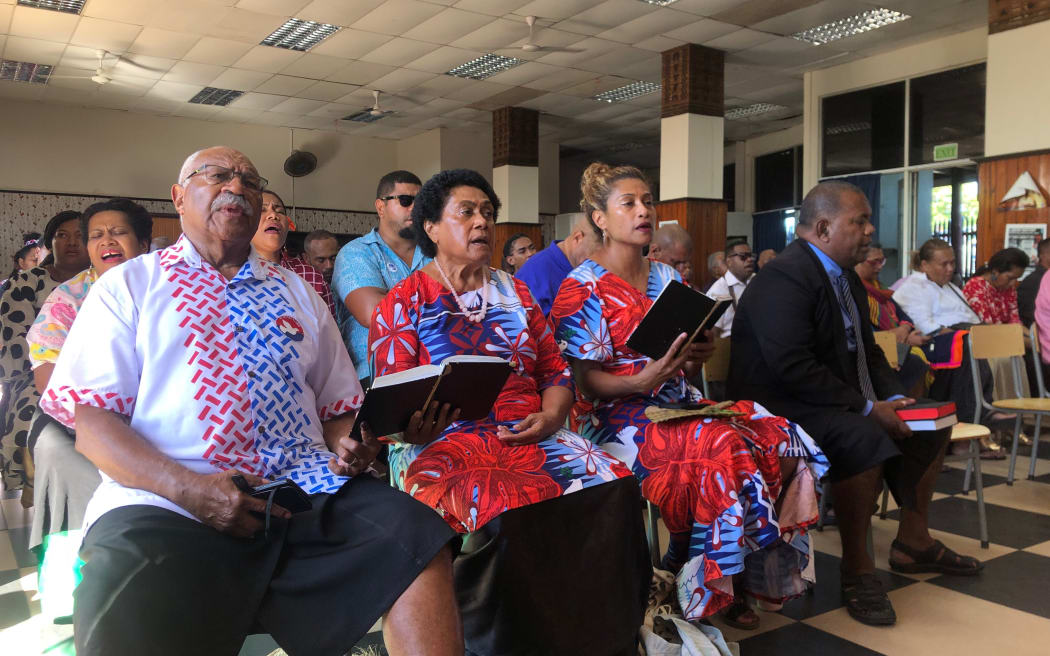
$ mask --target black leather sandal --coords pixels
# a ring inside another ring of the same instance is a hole
[[[939,540],[935,540],[933,545],[926,549],[921,551],[908,546],[898,540],[894,540],[890,548],[910,557],[913,562],[902,563],[893,559],[892,554],[889,563],[891,569],[903,573],[937,573],[964,576],[973,576],[979,573],[984,567],[983,563],[972,557],[960,555],[948,548]]]
[[[888,626],[896,623],[896,615],[882,582],[875,573],[868,573],[850,576],[842,573],[841,591],[843,601],[850,616],[862,623],[874,626]]]

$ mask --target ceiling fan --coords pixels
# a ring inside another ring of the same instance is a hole
[[[368,112],[371,116],[377,117],[381,117],[395,113],[395,110],[385,110],[381,109],[379,100],[380,90],[373,90],[374,103],[372,107]]]
[[[565,52],[574,53],[583,52],[583,49],[574,48],[547,46],[536,43],[535,36],[535,28],[537,16],[525,16],[525,22],[529,27],[529,32],[527,40],[519,49],[526,52]],[[515,50],[513,49],[503,49],[506,50]]]
[[[142,70],[154,73],[162,73],[164,71],[148,67],[129,58],[100,49],[95,52],[98,59],[98,61],[94,74],[89,77],[82,75],[68,75],[52,76],[52,78],[65,79],[89,79],[99,85],[105,85],[114,81],[114,68],[120,61]],[[116,59],[109,67],[109,72],[106,71],[106,57],[111,55]]]

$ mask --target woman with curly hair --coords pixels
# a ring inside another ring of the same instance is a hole
[[[664,287],[681,276],[671,267],[642,256],[657,222],[650,186],[638,168],[592,163],[583,174],[581,205],[603,245],[564,280],[550,312],[557,339],[574,368],[578,392],[570,426],[629,465],[641,482],[642,495],[658,506],[672,537],[661,567],[677,574],[679,601],[687,619],[699,619],[724,609],[726,622],[740,628],[756,628],[759,617],[745,605],[743,591],[774,604],[804,591],[801,573],[807,563],[809,548],[805,529],[817,519],[814,483],[828,466],[822,452],[801,428],[750,401],[738,401],[728,408],[738,414],[729,418],[693,417],[655,423],[645,414],[648,407],[669,403],[707,404],[688,382],[714,350],[710,342],[686,346],[683,332],[663,357],[655,361],[630,349],[625,343]]]
[[[650,576],[637,483],[627,466],[563,426],[573,399],[572,377],[547,321],[525,284],[490,266],[494,222],[501,203],[487,181],[474,170],[441,171],[424,184],[415,199],[412,217],[419,247],[433,261],[392,288],[373,313],[368,350],[377,377],[428,364],[439,364],[452,355],[493,355],[507,359],[514,368],[488,417],[477,421],[458,421],[456,410],[447,406],[415,413],[405,434],[390,450],[391,476],[398,487],[437,510],[453,528],[467,536],[454,568],[467,650],[469,654],[634,654],[636,635],[643,618]]]

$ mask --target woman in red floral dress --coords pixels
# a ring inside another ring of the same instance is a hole
[[[1029,263],[1029,256],[1018,248],[1006,248],[994,254],[985,266],[979,268],[962,289],[969,305],[980,318],[983,323],[992,324],[1021,323],[1018,308],[1016,285]]]
[[[737,595],[742,591],[775,603],[800,593],[809,550],[805,528],[816,520],[814,481],[822,475],[828,464],[817,446],[798,426],[747,400],[730,406],[742,414],[731,419],[689,418],[653,424],[644,414],[647,407],[663,403],[702,402],[700,392],[686,382],[710,354],[711,344],[687,348],[675,356],[684,334],[661,360],[652,360],[625,346],[628,338],[662,289],[672,280],[681,280],[674,268],[644,259],[642,249],[649,243],[656,220],[650,189],[641,172],[632,167],[611,167],[595,163],[584,172],[582,206],[603,239],[603,246],[569,275],[560,288],[550,314],[557,340],[574,366],[579,394],[571,416],[571,427],[629,465],[642,482],[642,494],[658,506],[672,537],[663,567],[677,572],[679,600],[688,620],[704,617],[723,609],[733,625],[754,628],[758,620]],[[730,578],[741,573],[736,586]]]
[[[524,283],[490,266],[493,224],[500,202],[485,179],[472,170],[442,171],[424,184],[414,202],[413,221],[420,248],[435,260],[394,287],[376,309],[371,323],[369,351],[377,377],[441,361],[453,355],[487,355],[505,358],[515,367],[487,419],[459,422],[450,407],[415,414],[401,442],[390,447],[391,476],[398,487],[438,511],[453,528],[467,536],[454,568],[468,654],[634,654],[636,635],[643,617],[651,573],[641,519],[639,487],[629,468],[596,445],[563,427],[574,398],[571,373],[553,338],[552,329]]]

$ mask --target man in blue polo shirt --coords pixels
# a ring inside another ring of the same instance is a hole
[[[387,174],[381,178],[377,187],[375,206],[379,219],[377,228],[343,246],[336,257],[331,288],[349,311],[349,317],[344,313],[340,320],[342,336],[363,386],[367,387],[372,375],[367,353],[368,333],[373,310],[393,286],[429,262],[431,258],[424,256],[416,243],[412,225],[411,214],[415,198],[421,187],[421,180],[409,171],[399,170]]]
[[[514,276],[525,283],[546,316],[549,312],[560,286],[566,275],[590,256],[599,245],[598,231],[585,216],[581,215],[574,223],[568,236],[563,241],[555,241],[546,248],[532,256]]]

